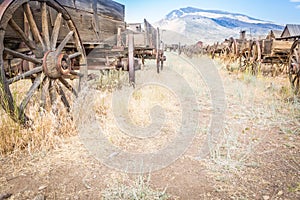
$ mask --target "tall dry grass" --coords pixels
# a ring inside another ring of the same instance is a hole
[[[28,128],[12,120],[10,116],[2,109],[0,109],[1,120],[0,123],[0,155],[8,154],[16,152],[24,151],[30,154],[37,151],[46,150],[57,147],[61,144],[63,138],[76,134],[76,128],[74,123],[70,115],[67,111],[61,111],[57,116],[50,112],[46,112],[41,116],[37,113],[32,126]]]
[[[57,147],[62,143],[64,138],[78,134],[75,123],[73,119],[74,113],[78,113],[77,109],[80,107],[84,107],[85,102],[80,102],[83,104],[74,106],[74,96],[67,91],[65,91],[67,97],[68,97],[71,104],[71,112],[67,112],[66,109],[62,103],[59,96],[57,98],[57,102],[54,104],[58,113],[54,114],[50,111],[51,109],[48,105],[48,111],[45,110],[40,113],[39,100],[40,102],[39,92],[31,98],[30,102],[27,107],[26,113],[33,119],[33,123],[29,129],[12,120],[10,116],[6,113],[2,107],[0,107],[0,154],[4,155],[10,153],[24,151],[30,154],[35,151],[48,150]],[[88,82],[89,86],[103,94],[112,92],[114,90],[123,87],[128,82],[128,73],[118,70],[105,71],[92,71],[94,74],[93,80]],[[27,80],[23,80],[10,86],[12,92],[17,105],[19,104],[26,94],[32,84]],[[102,114],[106,112],[106,107],[99,107],[98,109]],[[51,104],[49,102],[49,95],[47,95],[47,104]],[[15,115],[18,116],[17,110]]]
[[[260,75],[254,76],[247,72],[243,73],[235,74],[224,79],[225,90],[227,98],[229,99],[222,140],[218,145],[211,153],[212,168],[216,170],[238,170],[246,166],[256,166],[260,164],[254,163],[249,158],[257,153],[257,146],[263,146],[270,134],[286,134],[287,136],[300,135],[300,102],[299,97],[295,96],[289,85],[287,78],[281,77],[267,77]]]

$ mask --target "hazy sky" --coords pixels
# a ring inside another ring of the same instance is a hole
[[[284,25],[287,24],[300,24],[300,0],[115,0],[115,1],[125,5],[125,22],[142,22],[145,17],[151,24],[161,19],[172,10],[189,6],[203,9],[207,9],[220,10],[248,15],[248,16],[256,18],[263,20],[270,21]]]

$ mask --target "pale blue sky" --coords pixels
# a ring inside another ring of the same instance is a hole
[[[248,16],[256,18],[263,20],[270,21],[284,25],[287,24],[300,24],[300,0],[115,0],[115,1],[125,5],[125,18],[126,22],[142,22],[144,18],[145,18],[152,23],[157,21],[161,19],[172,10],[189,6],[203,9],[220,10],[248,15]]]

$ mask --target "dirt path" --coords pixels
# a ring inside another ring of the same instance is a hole
[[[85,105],[75,115],[81,114],[78,136],[65,139],[54,149],[49,152],[43,151],[19,156],[13,155],[0,157],[0,199],[2,194],[13,194],[9,199],[102,199],[122,199],[121,196],[134,198],[149,195],[144,199],[164,198],[177,199],[300,199],[300,102],[291,101],[287,79],[281,77],[273,78],[255,77],[245,74],[227,73],[218,62],[205,57],[189,59],[168,52],[163,72],[157,75],[153,62],[149,60],[143,71],[137,72],[137,89],[127,88],[110,93],[103,93],[95,91],[81,99]],[[109,143],[102,142],[101,137],[107,138]],[[146,172],[132,174],[126,172]],[[111,144],[119,148],[111,148]]]

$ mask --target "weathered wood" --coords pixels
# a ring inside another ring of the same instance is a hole
[[[97,12],[100,16],[105,17],[111,18],[111,19],[119,21],[124,21],[125,11],[125,6],[121,4],[111,0],[96,0],[97,4],[96,9],[97,7]],[[71,0],[65,0],[60,2],[64,7],[68,7],[76,10],[77,11],[82,11],[92,13],[90,14],[94,13],[93,5],[95,0],[75,0],[77,1]]]
[[[15,57],[23,59],[36,64],[42,64],[42,61],[40,60],[26,55],[15,51],[7,48],[4,48],[4,52],[5,51],[10,54],[14,56]]]
[[[33,75],[34,74],[36,74],[42,72],[43,69],[41,65],[40,67],[33,68],[32,70],[26,72],[19,75],[8,80],[7,81],[8,84],[11,84],[22,79],[25,79]]]
[[[73,35],[75,33],[72,31],[70,31],[66,36],[64,39],[57,48],[56,51],[57,55],[60,54],[70,39]]]
[[[135,83],[135,77],[134,60],[134,38],[133,34],[129,34],[128,37],[128,58],[129,66],[128,64],[129,74],[129,83],[134,85]]]
[[[262,47],[262,54],[271,54],[272,46],[272,40],[263,40]]]
[[[157,42],[156,41],[157,37],[156,36],[157,32],[155,28],[145,19],[144,20],[144,26],[146,34],[145,40],[146,46],[152,47],[155,48]]]
[[[59,14],[57,15],[55,20],[53,29],[51,39],[51,50],[54,50],[56,47],[58,37],[61,25],[62,15],[61,13],[57,13]]]
[[[272,45],[272,54],[278,53],[283,52],[281,53],[286,53],[290,52],[290,50],[292,46],[293,42],[289,41],[285,41],[273,40]]]
[[[34,45],[33,41],[30,40],[23,31],[12,18],[9,22],[9,24],[16,32],[21,38],[24,42],[31,50],[35,50],[36,48],[35,43]]]
[[[29,3],[25,3],[23,6],[24,11],[28,20],[32,34],[33,34],[34,40],[37,44],[41,44],[43,48],[44,51],[46,49],[43,41],[40,34],[34,18],[30,7]]]
[[[28,104],[30,99],[31,99],[35,92],[38,88],[40,85],[42,81],[41,78],[41,74],[39,74],[35,79],[34,83],[32,85],[29,90],[26,94],[25,98],[22,101],[19,107],[20,109],[20,114],[19,112],[20,118],[24,115],[24,113],[25,109],[27,105]]]
[[[117,39],[118,27],[123,31],[125,30],[124,13],[124,7],[125,6],[110,0],[75,0],[77,1],[69,0],[60,1],[65,10],[55,8],[54,10],[52,7],[55,3],[51,1],[47,1],[48,7],[48,11],[41,9],[40,5],[35,3],[30,2],[24,5],[25,12],[28,19],[33,38],[36,44],[42,43],[46,49],[47,47],[47,26],[45,22],[47,21],[48,25],[48,29],[50,36],[51,49],[54,49],[56,45],[64,39],[63,36],[67,34],[71,30],[66,26],[65,22],[68,22],[70,17],[65,13],[67,11],[76,25],[76,27],[81,38],[82,43],[87,44],[109,43],[109,45],[117,45]],[[6,29],[6,39],[13,42],[22,39],[9,25]],[[14,15],[14,19],[17,25],[22,28],[24,24],[24,20],[23,9],[17,9]],[[97,13],[93,12],[93,2],[97,2],[97,6],[94,5],[94,11],[96,8]],[[47,11],[48,17],[43,17]],[[35,16],[31,16],[33,12]]]
[[[70,9],[66,8],[71,16],[73,21],[76,22],[76,26],[82,41],[85,44],[109,43],[108,42],[112,43],[112,45],[116,45],[117,43],[117,38],[118,28],[122,26],[124,31],[125,27],[125,22],[123,21],[119,21],[98,15],[99,25],[99,33],[98,37],[93,24],[94,22],[94,15],[93,13],[89,13],[79,10]],[[63,32],[68,30],[61,29],[62,33]]]
[[[43,35],[42,36],[44,40],[47,50],[51,49],[50,48],[50,41],[49,32],[48,15],[47,6],[46,2],[43,2],[41,7],[42,11],[42,31]]]
[[[77,92],[73,87],[73,86],[68,83],[68,81],[67,81],[62,77],[59,78],[59,79],[62,84],[71,92],[75,95],[74,96],[78,97],[78,93]]]
[[[98,40],[100,41],[100,27],[99,16],[97,12],[97,0],[93,0],[92,9],[93,7],[93,21],[95,32],[96,35]]]

